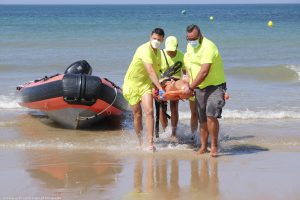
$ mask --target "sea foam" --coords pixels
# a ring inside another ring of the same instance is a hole
[[[17,101],[16,97],[12,96],[6,96],[0,95],[0,109],[18,109],[22,107],[18,104],[18,99]]]
[[[249,119],[283,119],[287,118],[296,119],[300,118],[300,113],[293,111],[282,111],[264,110],[256,111],[245,109],[247,110],[232,110],[224,109],[222,116],[225,119],[244,119],[242,120]]]
[[[300,66],[298,65],[287,65],[286,68],[291,69],[289,70],[295,71],[298,75],[298,80],[300,80]]]
[[[242,110],[234,109],[232,110],[228,109],[224,109],[222,115],[222,119],[235,119],[239,120],[256,119],[300,119],[300,113],[295,111],[284,110],[280,111],[281,110],[276,111],[270,110],[260,110],[256,111],[247,109],[240,109]],[[180,112],[179,117],[184,120],[185,119],[190,119],[190,112]]]

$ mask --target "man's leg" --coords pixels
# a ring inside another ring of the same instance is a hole
[[[176,137],[176,133],[177,129],[179,114],[178,113],[178,107],[179,101],[177,100],[174,101],[170,101],[171,118],[172,134],[173,137]]]
[[[207,123],[208,130],[210,134],[211,140],[211,156],[216,157],[218,152],[218,139],[219,127],[219,123],[217,118],[213,117],[207,117],[208,120]]]
[[[200,130],[199,134],[201,143],[200,149],[197,152],[197,153],[202,154],[207,152],[208,140],[209,133],[208,128],[207,122],[202,122],[204,123],[200,123]]]
[[[189,103],[191,114],[190,124],[191,128],[191,132],[194,133],[195,133],[196,130],[197,132],[198,126],[198,121],[197,106],[196,101],[191,101],[190,99]]]
[[[146,116],[146,120],[147,138],[147,143],[149,147],[153,147],[153,142],[154,124],[153,107],[153,98],[152,94],[147,93],[142,96],[142,106]],[[153,150],[155,150],[154,148]]]
[[[168,121],[167,117],[165,113],[167,112],[167,102],[161,102],[160,105],[160,120],[162,127],[163,131],[165,131],[165,130],[168,125]]]
[[[198,118],[200,123],[200,130],[199,135],[201,143],[200,149],[196,152],[199,154],[202,154],[207,152],[208,139],[209,133],[207,121],[206,109],[207,101],[207,96],[206,91],[201,91],[200,89],[196,89],[196,101],[198,114]]]
[[[134,125],[135,131],[139,141],[139,143],[142,147],[143,142],[141,132],[143,128],[142,125],[142,111],[140,103],[136,104],[132,106],[131,107],[133,112],[134,118]]]
[[[155,118],[155,132],[156,138],[159,138],[159,128],[160,112],[160,104],[158,100],[154,100],[155,106],[155,115],[156,113]]]
[[[218,118],[220,118],[222,113],[222,109],[225,104],[224,95],[224,90],[220,87],[216,87],[218,88],[215,88],[211,91],[207,100],[207,118],[208,128],[211,139],[211,156],[216,157],[218,152],[218,139],[219,127],[219,123]]]
[[[196,95],[197,105],[199,113],[200,128],[201,136],[201,147],[197,153],[204,153],[207,151],[208,135],[209,133],[211,137],[211,156],[216,157],[218,152],[217,145],[218,141],[219,123],[217,118],[221,117],[222,109],[225,104],[224,95],[224,90],[220,87],[215,88],[214,86],[203,91],[199,89],[196,90]]]

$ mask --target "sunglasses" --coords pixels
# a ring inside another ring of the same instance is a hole
[[[189,41],[194,41],[199,40],[199,36],[196,38],[190,38],[186,37],[186,40]]]

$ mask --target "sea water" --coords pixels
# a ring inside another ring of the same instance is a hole
[[[300,45],[299,4],[277,4],[275,5],[80,5],[51,5],[46,6],[36,5],[0,5],[0,79],[1,83],[0,96],[1,122],[4,127],[6,123],[13,127],[12,123],[8,119],[28,113],[28,110],[20,107],[15,92],[16,86],[25,82],[58,73],[64,72],[65,68],[75,61],[85,59],[92,65],[94,75],[108,78],[121,86],[126,72],[136,48],[143,43],[148,41],[151,31],[156,27],[164,28],[166,36],[175,35],[179,40],[179,49],[185,52],[187,43],[185,30],[186,26],[193,23],[199,25],[203,34],[217,45],[223,59],[227,82],[228,92],[230,96],[223,111],[221,123],[228,124],[232,130],[237,125],[250,123],[251,128],[256,123],[267,123],[276,125],[282,121],[294,123],[300,119],[300,92]],[[180,114],[180,121],[179,128],[181,133],[190,134],[189,123],[190,114],[188,102],[181,101],[179,106]],[[124,129],[134,132],[130,118]],[[270,19],[275,23],[272,29],[266,25]],[[255,132],[261,132],[259,126],[254,126]],[[224,134],[231,134],[225,127]],[[180,13],[184,8],[185,14]],[[279,132],[274,135],[283,135]],[[210,20],[211,15],[214,19]]]
[[[299,112],[299,103],[300,58],[299,54],[300,44],[299,5],[281,4],[277,5],[118,5],[58,6],[0,6],[0,24],[1,28],[0,37],[0,76],[2,86],[0,92],[0,109],[11,108],[12,98],[16,86],[30,80],[57,73],[62,73],[68,65],[77,60],[85,59],[92,65],[95,75],[109,78],[122,86],[124,75],[136,49],[139,45],[149,40],[149,35],[154,27],[160,27],[165,30],[166,36],[173,35],[178,38],[180,49],[185,53],[186,47],[185,30],[186,26],[193,23],[199,25],[203,34],[217,45],[222,56],[227,77],[228,91],[231,97],[226,106],[225,119],[232,110],[243,111],[247,110],[255,112],[259,111],[288,112]],[[267,26],[269,19],[275,23],[272,29]],[[208,16],[214,16],[214,20],[210,21]],[[186,14],[181,14],[182,9],[186,9]],[[263,117],[259,113],[256,117]],[[293,117],[292,114],[285,117]]]

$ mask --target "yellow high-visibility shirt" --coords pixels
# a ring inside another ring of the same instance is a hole
[[[184,55],[181,51],[177,49],[177,52],[175,57],[173,57],[173,58],[168,55],[166,50],[161,50],[164,51],[165,55],[166,56],[164,56],[163,52],[161,52],[161,73],[164,73],[166,70],[177,62],[179,61],[182,62],[183,65],[181,69],[184,69]],[[174,75],[173,76],[177,78],[181,78],[181,70],[180,70]],[[166,59],[167,58],[167,61],[166,63]],[[167,65],[169,64],[169,66]],[[168,62],[168,64],[167,63]]]
[[[154,70],[158,77],[159,77],[159,71],[161,67],[161,53],[159,49],[158,49],[156,54],[155,55],[153,48],[152,50],[150,42],[147,42],[137,48],[126,74],[124,80],[124,84],[125,86],[138,87],[143,85],[148,84],[152,85],[152,82],[145,67],[144,63],[147,63],[152,64]]]
[[[201,65],[204,64],[210,63],[211,65],[210,70],[207,76],[204,80],[204,81],[197,86],[201,89],[202,89],[208,86],[214,86],[219,85],[225,82],[226,82],[226,80],[224,72],[223,64],[221,56],[217,47],[213,42],[204,37],[201,44],[196,48],[193,48],[189,43],[187,46],[187,51],[184,56],[184,61],[186,69],[188,72],[190,76],[191,80],[191,82],[194,80],[201,69]]]

